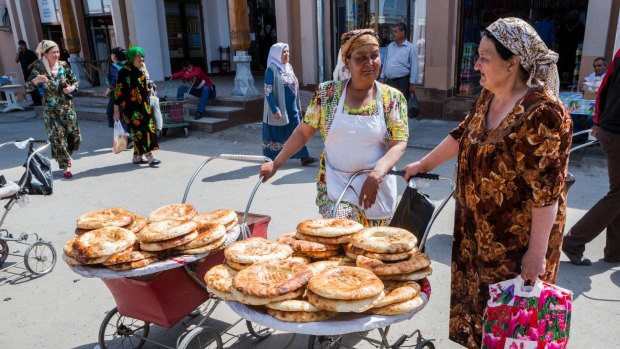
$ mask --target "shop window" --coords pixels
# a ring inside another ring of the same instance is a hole
[[[408,40],[416,46],[418,53],[418,72],[417,83],[422,84],[424,80],[425,46],[426,11],[426,0],[335,0],[333,4],[333,17],[335,24],[335,30],[333,34],[333,61],[336,62],[340,44],[340,36],[347,31],[364,28],[373,28],[378,34],[380,39],[382,59],[388,45],[392,40],[391,35],[391,26],[402,22],[408,26]]]
[[[205,68],[204,37],[202,15],[202,9],[199,1],[165,1],[166,24],[168,37],[168,45],[171,62],[172,71],[176,71],[180,70],[184,61],[189,59],[194,65]]]
[[[473,96],[478,94],[481,90],[479,73],[474,70],[478,47],[483,30],[489,25],[499,18],[510,17],[517,17],[527,21],[537,29],[550,48],[559,53],[558,69],[560,74],[561,90],[573,90],[577,88],[581,59],[581,53],[585,31],[585,23],[588,4],[588,0],[569,0],[565,1],[549,0],[524,1],[520,0],[463,0],[461,4],[459,41],[457,73],[457,94],[465,96]]]
[[[110,14],[112,10],[112,0],[83,0],[83,4],[85,15],[89,15]]]

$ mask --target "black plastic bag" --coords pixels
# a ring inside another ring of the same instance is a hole
[[[408,103],[408,116],[409,118],[413,118],[418,116],[420,112],[420,105],[415,93],[411,95],[411,96]]]
[[[53,176],[50,163],[50,159],[46,156],[40,153],[36,153],[31,159],[28,171],[24,174],[20,180],[20,184],[25,180],[25,184],[24,188],[28,190],[28,195],[51,195],[53,191]],[[30,144],[28,155],[30,157],[34,150],[32,144]],[[27,167],[25,163],[23,167]]]
[[[389,226],[402,228],[407,230],[414,234],[420,242],[424,232],[430,220],[435,209],[435,206],[425,194],[419,192],[417,189],[407,186],[398,205]]]

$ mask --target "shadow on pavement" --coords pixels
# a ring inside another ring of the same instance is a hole
[[[124,162],[116,165],[98,168],[90,168],[80,172],[79,167],[75,166],[75,170],[72,169],[73,177],[70,179],[64,179],[63,174],[64,170],[59,170],[53,171],[54,180],[74,181],[89,177],[98,177],[109,174],[118,174],[143,169],[149,170],[153,169],[146,164],[140,165]]]
[[[580,266],[576,266],[567,261],[560,261],[559,274],[556,284],[559,286],[573,291],[573,299],[575,300],[581,296],[582,296],[588,299],[607,302],[620,302],[620,296],[612,299],[596,297],[588,294],[592,289],[592,278],[597,275],[605,273],[609,270],[612,265],[601,259],[597,261],[593,261],[592,265],[588,267]],[[613,282],[620,287],[620,271],[616,270],[611,276],[612,282]]]

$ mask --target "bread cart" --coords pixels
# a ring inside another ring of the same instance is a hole
[[[187,97],[195,79],[188,81],[177,79],[170,79],[167,84],[159,101],[159,106],[162,116],[162,135],[166,136],[169,128],[183,127],[185,137],[188,137],[190,123],[189,122],[189,109]]]
[[[425,339],[418,329],[408,334],[403,334],[391,344],[387,338],[391,325],[400,322],[411,319],[417,312],[423,309],[430,299],[431,289],[429,279],[425,278],[419,281],[423,302],[422,306],[408,313],[391,316],[357,314],[353,313],[342,313],[326,321],[302,323],[286,322],[277,319],[238,302],[228,301],[227,305],[237,314],[245,319],[272,329],[284,331],[296,334],[309,334],[308,348],[354,348],[341,343],[344,335],[349,335],[368,342],[381,348],[390,348],[413,347],[417,349],[425,348],[434,349],[434,345],[430,339]],[[434,221],[454,193],[455,186],[453,180],[432,174],[419,174],[414,177],[448,182],[450,186],[450,191],[443,199],[439,206],[434,212],[424,231],[419,247],[419,251],[423,252],[426,239]],[[369,338],[363,333],[377,329],[380,339]],[[371,170],[362,170],[353,175],[345,187],[347,189],[357,176]],[[415,336],[415,344],[403,346],[405,342]],[[388,174],[404,176],[404,171],[392,171]],[[409,186],[416,187],[413,178],[409,182]],[[344,195],[344,191],[337,201],[335,207],[341,201]]]
[[[110,310],[103,320],[99,330],[98,339],[100,348],[140,348],[147,342],[167,348],[172,348],[147,338],[151,324],[170,329],[190,314],[199,320],[186,326],[185,330],[177,339],[175,348],[224,348],[220,333],[204,324],[221,301],[210,296],[203,281],[205,273],[212,267],[224,262],[223,249],[211,253],[173,257],[138,269],[120,271],[84,266],[70,266],[73,271],[83,276],[100,278],[110,291],[115,299],[116,307]],[[239,239],[246,238],[250,236],[267,237],[267,227],[271,217],[248,212],[255,194],[263,178],[259,178],[248,200],[245,210],[237,213],[241,224],[228,233],[224,247]],[[268,158],[261,156],[255,156],[223,154],[219,156],[207,158],[194,173],[187,184],[182,203],[185,203],[192,183],[202,168],[211,160],[222,159],[266,162]],[[246,325],[250,334],[258,339],[264,339],[273,333],[271,329],[257,326],[246,320]],[[239,319],[222,332],[226,332],[244,319]]]

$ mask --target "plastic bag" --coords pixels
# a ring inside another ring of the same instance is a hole
[[[435,209],[435,206],[429,198],[424,194],[420,192],[415,188],[407,186],[397,207],[389,225],[393,227],[397,227],[405,229],[414,234],[419,242],[422,238],[422,236],[430,220]]]
[[[127,136],[120,121],[120,120],[114,122],[114,127],[113,144],[112,149],[115,154],[117,154],[123,151],[127,148],[128,141],[127,140]]]
[[[420,112],[420,105],[415,93],[411,95],[411,96],[408,103],[408,116],[409,118],[413,118],[418,116]]]
[[[156,130],[162,130],[163,126],[163,120],[161,110],[160,111],[159,98],[156,96],[150,96],[150,104],[152,109],[152,113],[154,118],[155,126]]]
[[[490,296],[483,317],[483,330],[482,349],[522,348],[526,349],[551,348],[566,348],[569,336],[570,320],[572,309],[572,292],[554,285],[537,280],[534,286],[524,286],[524,280],[519,276],[516,278],[489,285]]]
[[[37,153],[32,156],[28,170],[22,177],[19,182],[20,184],[25,183],[24,188],[28,190],[28,195],[51,195],[53,192],[53,177],[49,158],[41,153]],[[30,157],[34,150],[31,142],[29,149],[28,156]],[[26,163],[23,167],[27,167]]]

